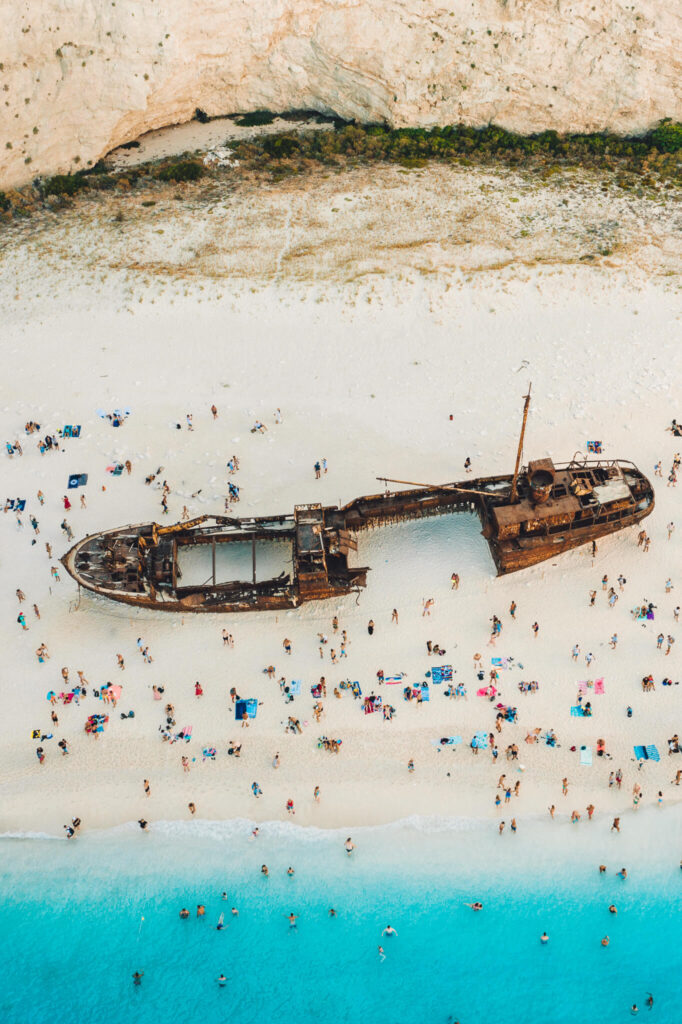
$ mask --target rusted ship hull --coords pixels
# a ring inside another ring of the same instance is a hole
[[[631,463],[613,459],[609,462],[578,460],[557,467],[549,460],[539,460],[521,474],[488,477],[435,486],[418,485],[409,490],[391,491],[360,497],[340,508],[315,504],[296,506],[293,514],[247,519],[205,516],[191,522],[164,527],[148,523],[92,535],[78,542],[61,561],[80,586],[107,598],[159,611],[229,613],[294,608],[309,601],[339,598],[365,587],[368,568],[350,565],[348,555],[358,549],[357,536],[364,530],[384,524],[461,511],[478,513],[499,576],[521,570],[640,522],[654,509],[654,495],[649,480]],[[233,544],[249,545],[252,553],[251,579],[220,581],[216,554]],[[192,585],[182,583],[184,549],[211,551],[211,569],[208,578]],[[279,542],[287,550],[286,563],[278,576],[259,580],[257,548]]]
[[[503,545],[490,540],[489,544],[498,575],[505,575],[531,567],[541,562],[551,560],[564,553],[576,548],[604,538],[627,527],[636,525],[653,511],[653,503],[644,511],[638,512],[616,524],[600,524],[591,529],[586,529],[578,535],[565,531],[557,535],[548,535],[542,546],[534,545],[513,544]]]

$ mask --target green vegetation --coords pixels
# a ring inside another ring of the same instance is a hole
[[[241,116],[234,122],[241,127],[255,127],[268,125],[274,122],[276,115],[267,110],[259,110]]]
[[[254,138],[236,145],[236,157],[244,165],[266,169],[275,161],[288,161],[294,170],[303,170],[312,161],[323,164],[392,162],[408,168],[421,167],[428,160],[453,161],[463,164],[503,164],[510,167],[537,166],[547,169],[551,162],[552,174],[567,166],[612,170],[626,170],[640,174],[655,172],[669,179],[680,180],[680,161],[673,155],[682,148],[682,125],[665,122],[643,137],[626,137],[605,133],[562,135],[552,130],[524,137],[494,125],[479,128],[457,125],[429,129],[409,128],[392,129],[384,125],[343,125],[336,130],[299,133],[285,133]],[[271,167],[274,173],[281,174],[282,167]]]
[[[677,123],[673,123],[670,119],[666,119],[655,129],[650,134],[651,141],[659,151],[666,153],[674,153],[682,149],[682,124]]]
[[[192,160],[188,160],[164,166],[156,174],[157,179],[167,182],[171,181],[176,182],[185,182],[196,181],[204,175],[205,171],[203,164]]]
[[[83,172],[72,175],[57,175],[48,179],[45,183],[44,190],[44,195],[67,196],[72,196],[81,190],[87,188],[89,183]]]
[[[323,167],[339,170],[379,163],[393,163],[406,173],[424,168],[431,160],[471,168],[508,168],[536,175],[540,182],[558,181],[568,169],[598,173],[603,193],[613,186],[653,199],[661,188],[670,189],[682,187],[682,125],[666,119],[645,135],[625,137],[606,133],[563,135],[551,130],[524,137],[495,125],[478,128],[458,125],[430,128],[391,128],[383,124],[358,125],[320,117],[333,123],[331,129],[320,131],[287,131],[257,135],[231,144],[239,169],[207,168],[189,153],[176,158],[112,172],[104,160],[73,174],[57,175],[7,194],[0,193],[0,212],[16,216],[26,215],[47,197],[56,197],[53,207],[69,206],[69,200],[85,190],[94,200],[99,192],[110,190],[125,192],[138,188],[161,189],[165,183],[196,182],[203,178],[213,181],[247,171],[275,182]],[[277,116],[265,110],[244,116],[239,123],[268,124]],[[284,120],[303,118],[304,111],[281,115]],[[172,198],[180,200],[184,194],[178,189]],[[135,141],[127,144],[128,149],[139,146]]]

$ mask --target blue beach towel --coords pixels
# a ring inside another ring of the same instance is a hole
[[[289,693],[295,696],[300,695],[301,691],[301,680],[291,680],[289,688]]]
[[[585,766],[589,767],[592,766],[592,752],[590,747],[585,746],[581,746],[580,751],[580,762],[581,766]]]
[[[654,745],[647,745],[645,749],[646,753],[648,759],[656,762],[660,762],[660,756],[656,746]]]
[[[235,708],[235,720],[239,721],[243,720],[244,711],[246,713],[248,718],[255,719],[257,712],[257,699],[237,700]]]
[[[637,745],[633,747],[635,755],[638,760],[644,760],[649,759],[645,747],[641,745]]]
[[[488,747],[488,736],[486,732],[482,731],[475,734],[472,741],[472,746],[480,749],[484,749]]]
[[[453,670],[451,665],[444,665],[442,666],[433,666],[431,673],[431,679],[434,684],[440,684],[444,682],[452,682],[452,674]]]
[[[570,713],[572,717],[584,717],[584,712],[582,707],[578,705],[579,706],[572,706],[570,709]]]

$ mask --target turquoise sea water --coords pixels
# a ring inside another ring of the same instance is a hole
[[[449,823],[406,823],[383,828],[354,830],[357,852],[349,859],[342,849],[345,835],[272,824],[251,841],[249,822],[158,825],[149,836],[132,827],[66,841],[43,838],[0,839],[0,934],[4,942],[6,970],[0,994],[0,1020],[6,1023],[35,1021],[184,1022],[383,1021],[398,1024],[513,1021],[517,1024],[600,1021],[604,1024],[629,1019],[633,1001],[648,1020],[678,1021],[682,889],[679,816],[673,809],[658,816],[643,811],[628,837],[610,835],[606,821],[577,826],[530,825],[525,836],[499,838],[493,832]],[[145,971],[142,985],[136,989],[130,979],[134,970]],[[398,937],[381,939],[381,929],[391,922]],[[625,863],[631,876],[623,883],[614,873]],[[475,914],[464,904],[481,899],[484,910]],[[287,913],[300,915],[296,931],[288,928]],[[227,929],[215,929],[220,912],[225,911]],[[652,1012],[644,1007],[648,991],[656,997]],[[215,980],[222,971],[230,981],[222,990]],[[206,904],[206,918],[194,917],[199,902]],[[179,920],[180,907],[191,909],[191,920]],[[543,929],[551,936],[547,947],[538,942]],[[271,871],[267,881],[259,873],[264,861]],[[617,918],[607,912],[611,901],[619,907]],[[376,949],[381,942],[387,955],[382,963]],[[599,942],[607,933],[612,941],[605,950]],[[605,877],[597,872],[600,861],[609,867]]]

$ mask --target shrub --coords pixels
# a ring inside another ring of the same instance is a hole
[[[7,212],[10,207],[10,202],[4,191],[0,191],[0,212]]]
[[[208,123],[210,119],[206,112],[201,109],[197,107],[195,110],[195,120],[203,124]]]
[[[673,122],[669,120],[665,120],[655,129],[650,133],[648,137],[653,145],[660,151],[666,153],[674,153],[682,150],[682,124]]]
[[[275,119],[275,115],[269,111],[263,110],[259,110],[243,115],[235,122],[238,126],[245,127],[254,127],[268,125],[273,123]]]
[[[301,139],[293,135],[281,135],[266,137],[262,143],[262,148],[269,156],[280,159],[290,157],[295,153],[301,150]]]
[[[160,169],[155,177],[162,181],[186,182],[195,181],[202,177],[205,171],[204,167],[200,162],[190,160],[168,165]]]
[[[88,187],[88,182],[81,172],[74,175],[57,175],[48,179],[45,185],[45,194],[59,196],[73,196],[79,191]]]

